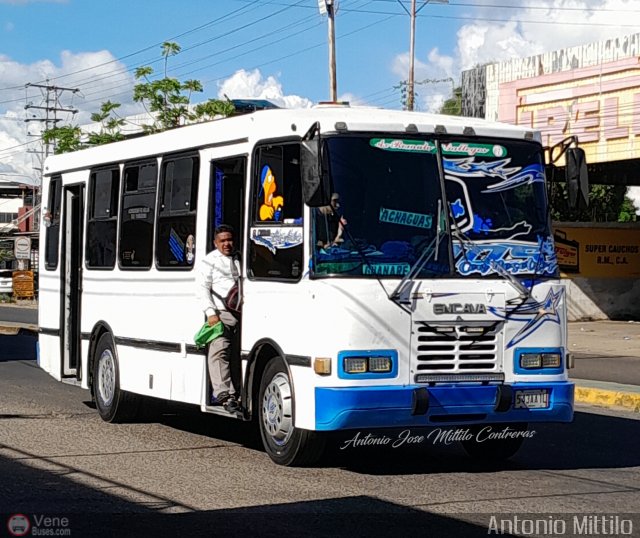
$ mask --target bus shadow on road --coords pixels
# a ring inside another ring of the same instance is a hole
[[[14,334],[0,334],[0,361],[19,360],[36,360],[37,356],[36,348],[38,337],[36,332],[25,329],[20,329]]]
[[[339,467],[359,473],[377,475],[430,474],[448,472],[458,472],[491,473],[502,470],[567,470],[601,468],[623,468],[640,466],[640,453],[637,449],[637,440],[640,435],[640,420],[576,411],[572,424],[531,424],[528,430],[536,432],[531,439],[526,440],[519,452],[510,459],[500,462],[484,462],[472,459],[466,454],[459,443],[433,442],[434,434],[429,441],[426,433],[432,429],[411,430],[411,435],[417,437],[422,434],[426,439],[409,447],[406,442],[393,449],[390,442],[387,446],[354,446],[353,439],[356,432],[345,435],[344,431],[332,444],[324,457],[323,465]],[[399,439],[404,430],[398,430],[392,440]]]
[[[332,433],[328,436],[326,452],[317,466],[341,468],[359,473],[377,475],[428,474],[455,472],[491,473],[502,470],[564,470],[590,468],[623,468],[640,466],[640,453],[637,449],[637,440],[640,435],[640,420],[577,411],[571,424],[531,424],[529,430],[535,433],[511,459],[501,462],[482,462],[469,457],[458,442],[447,443],[427,434],[435,428],[367,431],[353,430]],[[202,414],[197,407],[167,403],[152,420],[180,430],[237,444],[252,450],[263,451],[257,424]],[[356,436],[362,441],[368,433],[381,437],[385,436],[391,440],[384,446],[352,442]],[[409,436],[416,440],[422,435],[423,441],[411,444]]]
[[[339,536],[390,536],[415,532],[422,536],[427,528],[433,536],[486,536],[489,516],[466,514],[472,522],[419,510],[369,496],[355,496],[296,502],[209,510],[200,510],[172,499],[170,491],[159,495],[121,481],[115,481],[51,459],[1,445],[4,455],[0,455],[0,475],[6,479],[0,492],[0,526],[12,525],[17,513],[23,525],[26,518],[35,536],[38,522],[48,516],[54,523],[46,528],[40,523],[39,533],[90,537],[115,536],[233,536],[254,535],[279,537],[288,535]],[[119,491],[121,495],[113,495],[111,491]],[[228,502],[233,505],[233,498],[229,497]]]

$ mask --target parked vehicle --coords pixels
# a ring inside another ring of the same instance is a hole
[[[12,270],[0,270],[0,294],[7,294],[11,295],[13,291]]]

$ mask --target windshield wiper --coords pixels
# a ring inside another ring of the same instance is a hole
[[[398,304],[403,304],[398,301],[400,295],[408,286],[412,285],[414,280],[424,267],[432,258],[438,260],[439,246],[443,235],[441,227],[441,201],[438,199],[438,205],[436,231],[436,235],[426,248],[425,247],[421,254],[409,271],[403,278],[388,298]]]

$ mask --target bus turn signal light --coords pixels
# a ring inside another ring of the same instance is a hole
[[[325,358],[315,357],[314,360],[314,370],[316,374],[323,375],[331,375],[331,358]]]

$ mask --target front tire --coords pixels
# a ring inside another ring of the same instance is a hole
[[[118,362],[112,338],[109,333],[104,333],[99,339],[96,346],[93,363],[93,384],[96,407],[101,418],[106,422],[115,423],[131,421],[138,415],[141,401],[140,397],[121,390],[119,384],[119,371]]]
[[[259,393],[258,417],[263,445],[270,458],[277,464],[288,466],[301,466],[313,464],[321,457],[325,444],[325,437],[317,432],[294,427],[295,409],[292,386],[288,371],[282,359],[276,358],[269,362],[262,376]]]
[[[480,433],[487,426],[471,428],[473,438],[467,441],[460,441],[468,455],[475,459],[488,462],[499,462],[510,458],[516,454],[521,447],[524,441],[524,436],[519,436],[514,438],[494,439],[489,439],[485,435],[481,443],[477,440]],[[526,423],[509,425],[512,430],[519,431],[526,431],[528,426]]]

